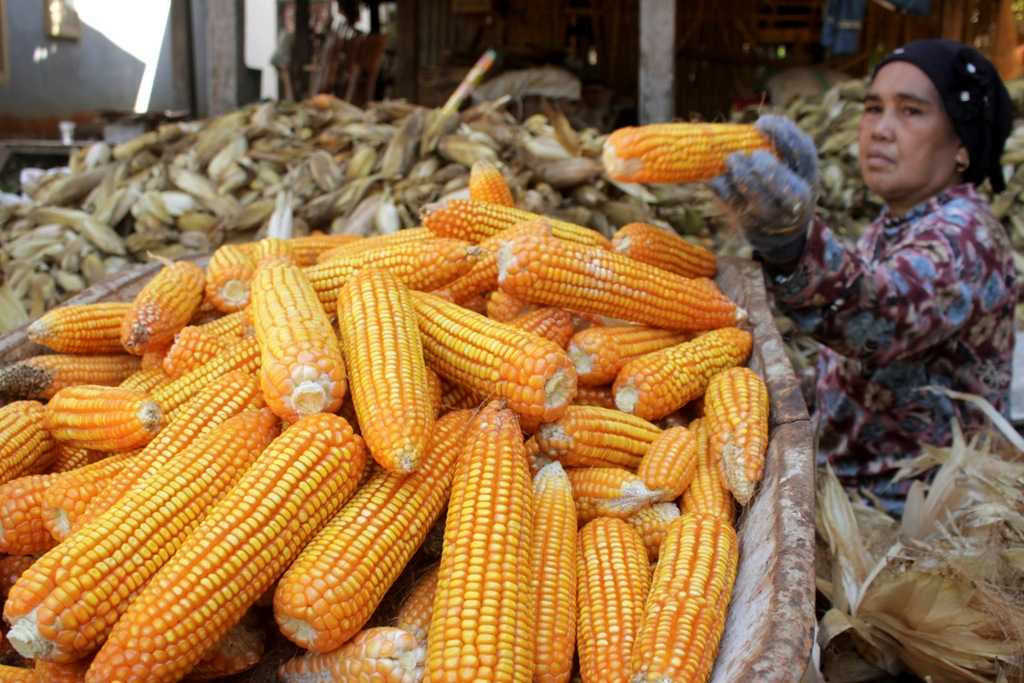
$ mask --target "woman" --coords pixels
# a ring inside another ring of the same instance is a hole
[[[1012,124],[1012,104],[994,66],[973,48],[948,40],[922,40],[895,50],[877,66],[868,89],[859,137],[860,169],[868,188],[885,200],[885,209],[854,246],[846,245],[814,215],[813,191],[817,181],[817,153],[812,141],[785,117],[763,116],[756,125],[772,140],[779,157],[767,152],[731,155],[725,174],[712,181],[713,190],[731,211],[765,267],[776,303],[803,330],[821,342],[815,408],[819,455],[828,459],[843,482],[875,494],[890,513],[900,516],[908,483],[892,484],[896,461],[918,453],[920,443],[948,445],[954,416],[968,430],[984,420],[978,411],[927,388],[931,385],[980,394],[1005,414],[1008,410],[1017,286],[1009,238],[975,187],[987,179],[996,193],[1006,188],[999,161]]]

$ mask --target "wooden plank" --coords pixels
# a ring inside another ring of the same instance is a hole
[[[675,1],[640,0],[640,50],[639,89],[640,101],[639,116],[641,124],[669,121],[674,117],[675,93],[675,55],[676,5]]]

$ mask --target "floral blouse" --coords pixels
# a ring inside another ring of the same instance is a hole
[[[983,422],[981,414],[973,408],[925,388],[931,385],[980,394],[1006,415],[1008,411],[1014,336],[1014,309],[1017,298],[1016,275],[1008,235],[971,184],[962,184],[939,194],[898,219],[884,211],[851,249],[816,218],[797,267],[791,274],[769,279],[778,306],[803,330],[823,344],[819,358],[815,413],[819,458],[827,458],[844,484],[871,490],[891,512],[899,515],[909,483],[891,484],[897,460],[918,454],[920,442],[946,446],[951,440],[951,421],[955,416],[967,431]]]

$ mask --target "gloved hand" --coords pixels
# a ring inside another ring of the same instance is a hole
[[[775,265],[793,263],[801,253],[810,221],[813,216],[815,200],[814,189],[817,183],[817,151],[812,139],[786,117],[766,115],[759,118],[755,125],[772,143],[779,156],[764,150],[750,154],[734,153],[726,161],[727,172],[711,181],[710,185],[744,231],[749,242],[767,263]]]

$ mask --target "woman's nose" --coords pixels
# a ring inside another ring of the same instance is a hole
[[[876,140],[881,141],[890,141],[894,139],[895,133],[895,127],[891,118],[888,114],[883,113],[875,122],[871,129],[871,137]]]

